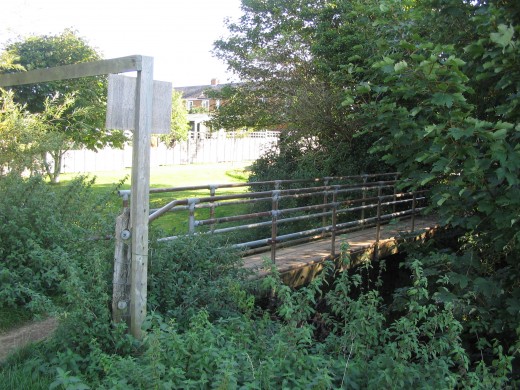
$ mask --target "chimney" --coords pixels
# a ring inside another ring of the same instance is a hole
[[[216,78],[212,78],[211,81],[211,85],[214,86],[218,85],[219,84],[219,80]]]

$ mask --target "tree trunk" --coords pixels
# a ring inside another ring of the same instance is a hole
[[[54,164],[53,174],[53,178],[51,180],[52,183],[55,184],[59,183],[60,179],[61,169],[61,165],[64,152],[60,151],[57,151],[55,156],[53,156]]]
[[[47,161],[47,152],[42,156],[44,168],[47,176],[52,184],[56,184],[59,183],[61,171],[61,165],[63,157],[65,151],[60,150],[48,152],[53,160],[51,164]]]
[[[45,170],[46,175],[48,176],[51,181],[52,181],[52,171],[50,166],[47,160],[47,152],[43,152],[42,155],[42,163]]]

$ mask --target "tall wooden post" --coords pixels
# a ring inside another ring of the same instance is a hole
[[[133,148],[131,186],[132,199],[131,204],[131,239],[132,243],[130,307],[130,314],[131,318],[130,331],[133,336],[139,339],[142,337],[142,325],[146,316],[148,251],[148,234],[150,167],[150,151],[152,116],[153,78],[153,58],[142,56],[142,67],[137,74],[135,114],[135,128],[133,138]]]

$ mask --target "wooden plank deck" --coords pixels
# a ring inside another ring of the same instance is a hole
[[[279,271],[284,282],[293,286],[305,284],[311,281],[318,272],[322,269],[324,260],[331,259],[331,237],[303,244],[276,249],[276,266]],[[335,259],[339,258],[343,246],[347,243],[352,265],[364,261],[372,260],[374,254],[376,239],[376,226],[365,229],[338,235],[335,242]],[[411,220],[407,219],[381,226],[378,248],[379,259],[398,252],[397,243],[401,241],[404,233],[411,233]],[[244,267],[255,271],[256,275],[260,278],[266,275],[270,271],[264,267],[265,259],[270,259],[270,252],[265,252],[244,257]],[[415,217],[415,230],[417,234],[414,239],[423,240],[430,236],[438,225],[435,219],[430,217]]]

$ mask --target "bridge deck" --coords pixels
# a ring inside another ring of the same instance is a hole
[[[294,285],[300,285],[309,282],[322,267],[323,261],[331,258],[331,237],[307,243],[278,249],[276,251],[276,266],[285,282]],[[363,260],[372,258],[376,241],[376,226],[336,236],[335,249],[336,258],[340,254],[342,245],[347,244],[351,259],[351,263],[357,263]],[[411,227],[410,218],[393,223],[381,226],[378,249],[380,258],[397,253],[397,244],[404,233],[410,233]],[[269,252],[244,256],[244,267],[255,271],[258,277],[263,277],[269,272],[264,266],[264,260],[271,257]],[[436,219],[429,217],[415,217],[415,230],[418,238],[424,238],[437,226]]]

